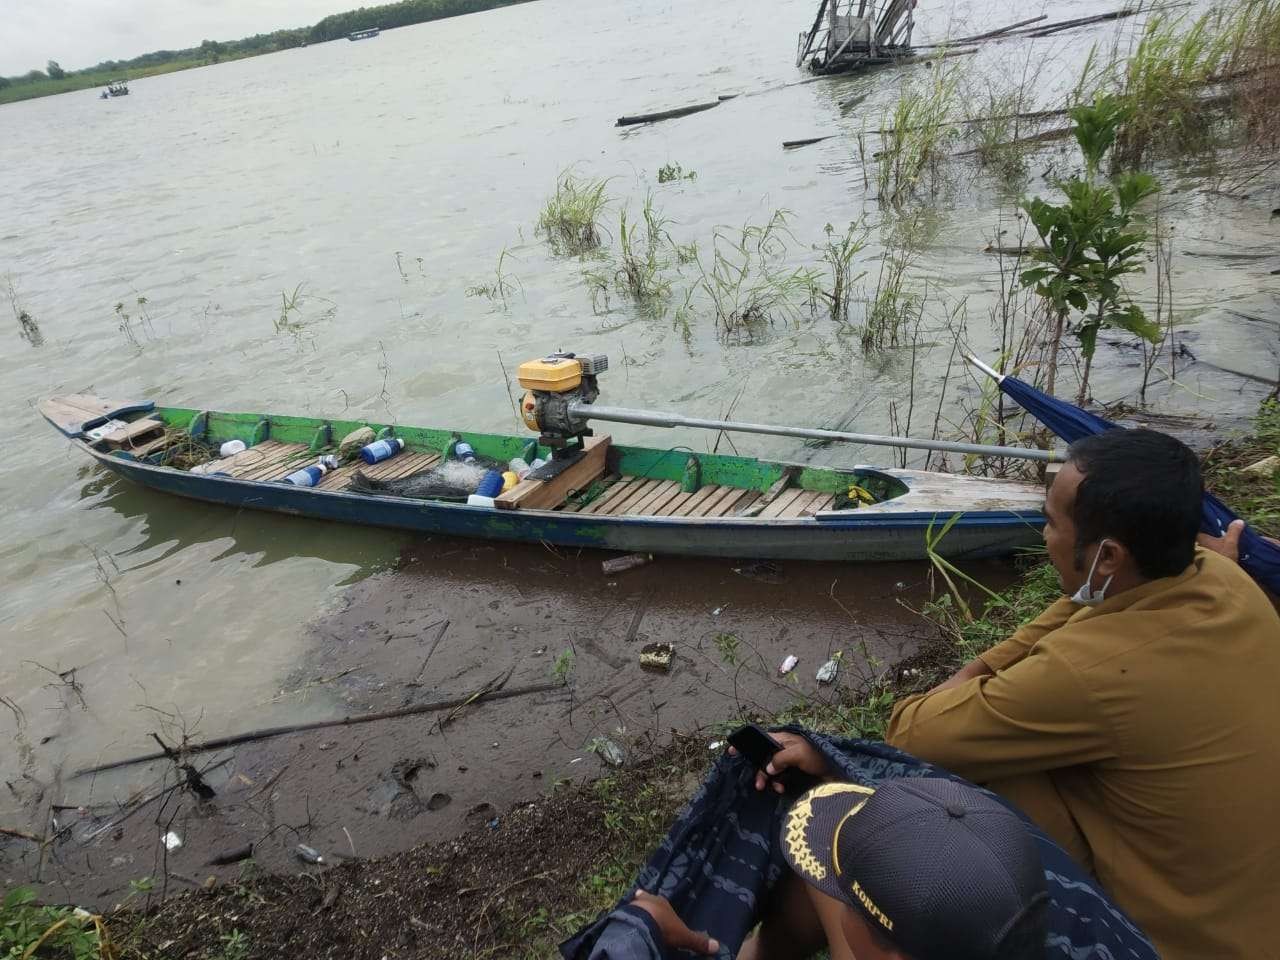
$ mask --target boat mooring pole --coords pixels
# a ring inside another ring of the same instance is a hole
[[[676,414],[571,402],[568,411],[571,416],[589,419],[668,428],[684,427],[800,438],[898,447],[994,457],[1003,457],[1048,462],[1063,462],[1066,455],[1058,451],[866,434],[818,429],[688,417]]]

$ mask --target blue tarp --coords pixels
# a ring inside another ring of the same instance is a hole
[[[1067,402],[1051,397],[1014,377],[1006,376],[1000,382],[1000,389],[1059,437],[1069,443],[1086,436],[1123,428]],[[1254,579],[1274,593],[1280,594],[1280,548],[1246,526],[1240,541],[1239,563]],[[1230,523],[1239,517],[1209,492],[1203,497],[1201,531],[1214,536],[1222,536]]]

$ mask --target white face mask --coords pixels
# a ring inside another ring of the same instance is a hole
[[[1072,602],[1087,607],[1095,607],[1104,602],[1106,594],[1113,577],[1109,577],[1095,593],[1092,588],[1092,580],[1101,556],[1101,552],[1108,540],[1104,538],[1100,543],[1086,580],[1071,598]]]

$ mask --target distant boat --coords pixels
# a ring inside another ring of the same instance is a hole
[[[372,28],[363,29],[353,31],[348,34],[348,39],[353,41],[375,37],[379,35],[380,30],[377,26]]]
[[[129,90],[127,85],[127,81],[123,79],[110,81],[107,86],[100,95],[100,99],[107,99],[113,97],[125,96],[129,94]]]

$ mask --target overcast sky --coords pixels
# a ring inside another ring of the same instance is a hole
[[[157,49],[179,49],[197,46],[204,38],[223,41],[284,28],[307,26],[329,14],[372,4],[361,0],[0,0],[0,75],[17,75],[33,69],[44,69],[50,58],[69,70],[81,69],[109,59],[128,59]]]

